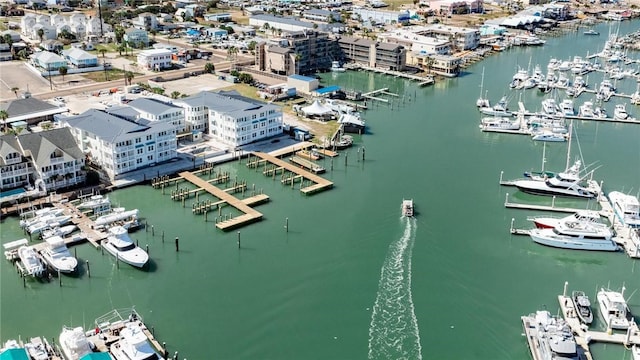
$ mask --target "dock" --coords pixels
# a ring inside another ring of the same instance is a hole
[[[308,180],[314,183],[314,184],[300,189],[301,192],[306,195],[312,194],[316,192],[331,188],[333,186],[333,182],[327,180],[319,176],[292,164],[282,160],[270,154],[259,152],[253,152],[252,155],[258,157],[265,162],[265,172],[266,170],[266,161],[281,169],[284,177],[285,170],[294,174],[302,180]],[[255,162],[254,163],[256,167],[259,164],[260,160]],[[275,170],[273,175],[275,176]]]
[[[182,172],[177,174],[185,180],[190,182],[196,186],[211,194],[244,214],[237,217],[217,222],[216,227],[221,230],[225,231],[258,221],[262,219],[263,215],[249,206],[241,200],[216,187],[205,180],[200,178],[191,172]]]
[[[391,70],[387,70],[379,68],[371,67],[360,64],[350,64],[348,67],[352,69],[358,70],[362,70],[398,77],[420,82],[419,83],[419,86],[423,86],[430,85],[435,83],[434,77],[431,75],[423,76],[419,76],[398,71]]]
[[[546,211],[568,213],[573,213],[582,210],[591,210],[589,209],[582,209],[567,207],[556,206],[555,202],[556,196],[552,197],[551,205],[544,205],[521,203],[515,203],[509,201],[509,193],[506,193],[504,205],[507,208],[523,209],[532,210]]]
[[[313,172],[317,174],[326,172],[325,168],[312,161],[302,158],[298,156],[294,156],[288,159],[293,163]]]

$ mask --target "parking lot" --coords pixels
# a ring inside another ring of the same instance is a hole
[[[0,99],[3,101],[15,99],[15,93],[11,90],[14,86],[19,88],[18,95],[27,90],[34,94],[49,91],[50,88],[48,80],[42,77],[37,75],[28,69],[23,62],[13,61],[6,62],[0,62]]]

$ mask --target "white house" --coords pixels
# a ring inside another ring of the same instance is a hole
[[[140,113],[140,118],[146,119],[151,121],[164,122],[168,123],[174,126],[179,133],[184,132],[185,128],[185,117],[184,110],[182,107],[160,101],[155,99],[147,98],[139,98],[128,103],[127,105]]]
[[[143,30],[149,31],[158,29],[158,21],[157,16],[151,13],[146,12],[138,15],[138,17],[131,20],[133,27]]]
[[[451,46],[449,41],[444,39],[440,39],[433,37],[421,35],[404,29],[398,29],[385,33],[378,36],[381,41],[403,45],[405,48],[410,49],[411,52],[419,54],[448,54],[451,50]]]
[[[56,29],[49,24],[45,24],[37,23],[31,27],[28,37],[33,40],[41,40],[39,34],[38,36],[38,32],[41,28],[43,31],[42,40],[56,39],[57,35]]]
[[[208,127],[209,111],[207,104],[215,102],[219,99],[217,96],[210,92],[203,91],[194,95],[174,101],[174,104],[183,108],[184,109],[185,129],[187,131],[200,131],[204,133],[207,132]]]
[[[26,15],[22,17],[20,21],[20,27],[22,35],[29,37],[31,36],[31,30],[36,23],[36,18],[34,15],[30,14],[24,14]]]
[[[63,15],[59,14],[55,14],[50,17],[50,25],[51,25],[57,28],[62,25],[66,24],[67,22],[66,18]]]
[[[71,132],[81,150],[88,155],[91,162],[101,167],[111,180],[119,178],[122,174],[159,163],[170,161],[176,157],[177,140],[175,127],[169,123],[145,120],[131,121],[95,109],[91,109],[79,115],[61,119],[61,123],[65,126],[71,128]]]
[[[44,70],[57,71],[60,67],[64,66],[68,66],[66,60],[62,57],[54,53],[46,51],[42,51],[36,53],[32,55],[31,59],[33,64],[37,67],[39,67]]]
[[[40,14],[36,16],[36,23],[46,25],[50,25],[51,23],[50,16],[45,14]]]
[[[142,29],[131,28],[126,30],[123,39],[133,46],[140,43],[144,44],[144,46],[148,46],[149,43],[147,31]]]
[[[112,31],[112,26],[103,22],[101,27],[101,22],[98,17],[88,18],[85,24],[86,34],[88,36],[93,35],[97,36],[101,36],[106,33]]]
[[[137,58],[138,65],[151,70],[157,70],[157,71],[171,67],[171,56],[172,52],[168,49],[152,49],[148,50],[144,50],[139,52]]]

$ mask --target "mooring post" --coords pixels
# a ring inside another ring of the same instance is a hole
[[[287,217],[285,221],[285,226],[286,232],[288,232],[289,226],[289,220]]]
[[[147,253],[148,255],[149,253],[149,245],[147,244],[145,245],[145,249]]]
[[[237,241],[238,247],[240,250],[241,244],[241,234],[239,230],[237,233]]]
[[[62,284],[62,279],[60,270],[58,268],[57,273],[57,275],[59,279],[59,285],[61,288]]]
[[[155,236],[154,227],[154,225],[151,225],[152,236]]]
[[[177,236],[175,239],[175,247],[177,253],[179,250],[179,239]]]
[[[116,265],[119,270],[119,255],[116,251]]]
[[[163,229],[162,233],[161,238],[162,236],[162,241],[164,244],[164,240],[165,234]]]
[[[365,161],[365,149],[366,148],[362,147],[362,161]]]
[[[86,260],[85,262],[86,264],[88,276],[89,278],[91,277],[90,268],[89,260]]]
[[[345,153],[345,166],[347,166],[348,153]]]

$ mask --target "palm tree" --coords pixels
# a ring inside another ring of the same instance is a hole
[[[0,109],[0,120],[2,121],[3,131],[3,133],[6,127],[5,121],[9,116],[6,110],[2,109],[1,111]]]
[[[103,48],[101,48],[97,50],[99,51],[97,52],[100,52],[103,58],[103,62],[104,61],[106,52],[107,52],[107,49]]]
[[[227,51],[228,55],[230,60],[234,60],[237,56],[238,52],[238,48],[234,46],[231,46]]]
[[[130,71],[126,71],[124,74],[126,81],[130,86],[131,84],[131,82],[134,77],[134,73]]]
[[[170,95],[171,98],[174,99],[178,99],[180,97],[181,93],[177,91],[173,91]]]
[[[116,40],[117,43],[121,43],[123,39],[125,32],[124,28],[123,28],[120,26],[116,26],[114,30],[114,32]]]
[[[17,98],[18,98],[18,94],[19,88],[17,87],[13,87],[12,86],[11,91],[13,91],[16,97]]]
[[[11,48],[13,41],[10,34],[5,34],[3,37],[5,43],[7,43]]]
[[[26,59],[28,56],[27,50],[26,49],[22,49],[17,53],[18,57],[22,59]]]
[[[37,34],[40,40],[41,43],[43,40],[44,34],[44,30],[41,28],[37,30]]]
[[[64,82],[64,77],[67,73],[68,72],[68,68],[65,66],[60,66],[58,69],[58,70],[60,74],[61,76],[62,74],[63,80]]]
[[[214,73],[215,69],[215,67],[213,63],[207,62],[204,67],[204,71],[207,73]]]
[[[120,56],[122,56],[122,52],[127,50],[126,49],[126,48],[125,44],[121,43],[118,46],[117,50],[118,50]]]

